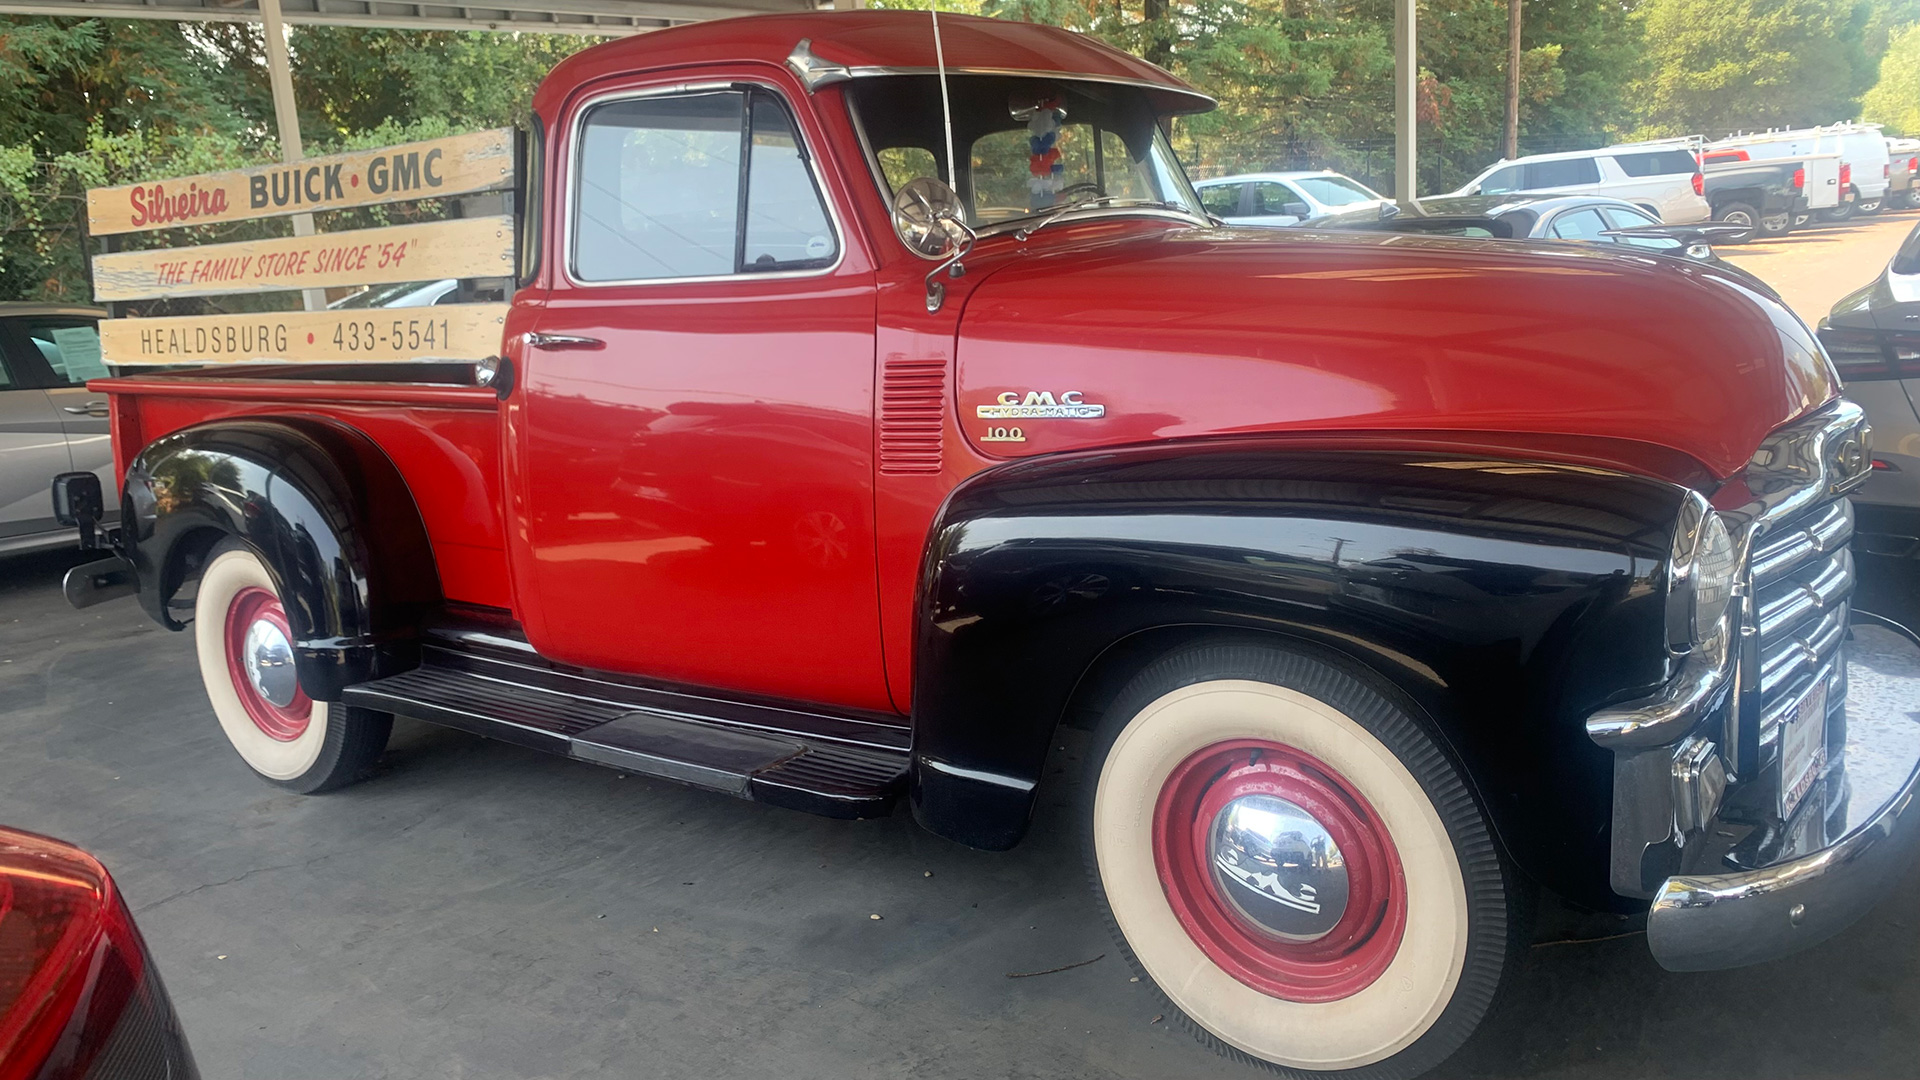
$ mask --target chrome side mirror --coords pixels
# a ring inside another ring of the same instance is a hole
[[[926,276],[926,305],[929,312],[938,312],[944,303],[945,283],[939,279],[943,274],[957,279],[966,272],[960,261],[970,251],[975,239],[975,231],[966,223],[964,208],[953,189],[936,178],[918,177],[903,185],[894,197],[892,219],[897,235],[906,247],[921,258],[942,263]]]
[[[964,210],[958,196],[950,187],[933,177],[917,177],[901,187],[893,199],[892,221],[898,237],[910,251],[927,260],[943,260],[960,247],[967,234]]]

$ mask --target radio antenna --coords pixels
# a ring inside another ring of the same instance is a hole
[[[936,62],[941,94],[948,178],[948,186],[957,193],[957,168],[955,162],[950,105],[943,49],[938,20],[937,0],[930,8],[936,56]]]

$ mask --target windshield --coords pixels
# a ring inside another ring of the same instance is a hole
[[[1135,87],[1026,77],[949,76],[954,146],[959,157],[958,192],[976,229],[1045,213],[1056,207],[1104,197],[1103,206],[1159,204],[1204,218],[1198,199],[1176,159],[1145,93]],[[850,84],[848,97],[889,199],[903,184],[922,175],[947,180],[940,88],[934,76],[861,77]]]

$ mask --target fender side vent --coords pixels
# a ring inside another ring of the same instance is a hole
[[[879,468],[885,474],[937,474],[942,464],[946,359],[908,358],[897,354],[886,359],[882,375],[879,445]]]

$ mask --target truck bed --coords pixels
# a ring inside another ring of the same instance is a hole
[[[472,384],[472,365],[367,365],[350,366],[281,365],[171,371],[93,381],[89,389],[109,395],[113,410],[115,472],[122,477],[139,450],[162,435],[211,421],[236,417],[292,416],[329,419],[365,433],[389,453],[414,496],[429,536],[445,596],[449,601],[511,610],[503,527],[497,508],[502,505],[498,400],[493,390]]]

